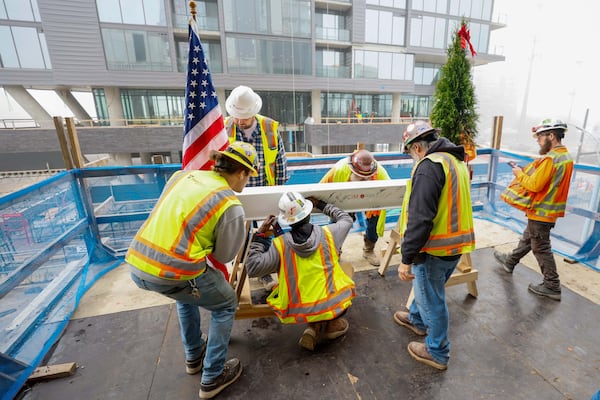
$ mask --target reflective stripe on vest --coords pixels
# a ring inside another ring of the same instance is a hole
[[[322,229],[323,236],[318,250],[308,257],[301,257],[290,248],[288,235],[279,236],[272,241],[278,252],[280,259],[279,284],[267,298],[267,302],[272,308],[282,323],[316,322],[335,318],[350,306],[355,294],[354,290],[355,286],[353,280],[344,273],[339,263],[339,259],[333,236],[327,227],[314,226],[314,229]]]
[[[538,166],[548,157],[552,159],[553,166],[552,171],[552,180],[547,186],[545,191],[536,193],[531,192],[524,188],[516,177],[511,183],[502,193],[500,197],[505,202],[518,209],[546,218],[555,219],[564,216],[567,202],[569,188],[573,170],[573,161],[569,154],[565,146],[560,146],[553,149],[544,157],[538,158],[524,168],[523,172],[529,176],[533,174]]]
[[[469,174],[465,164],[448,153],[438,152],[427,155],[425,158],[442,165],[446,177],[444,186],[438,202],[438,209],[433,221],[433,227],[427,242],[420,251],[436,256],[445,256],[469,253],[475,249],[475,242],[471,200]],[[412,188],[412,178],[407,183],[405,195],[403,202],[400,222],[401,234],[403,235],[406,229],[408,220],[408,205]],[[420,160],[413,169],[413,174],[417,168],[418,164],[424,160]]]
[[[276,182],[275,180],[276,168],[276,159],[278,155],[278,136],[277,131],[279,123],[276,121],[264,116],[257,114],[255,117],[260,128],[263,151],[263,155],[265,160],[265,166],[259,166],[264,167],[267,184],[270,186],[274,186]],[[241,140],[242,133],[239,139],[237,137],[237,127],[234,123],[233,118],[229,116],[230,117],[225,118],[225,128],[228,133],[230,144],[237,140]]]
[[[204,272],[206,267],[205,257],[212,252],[214,244],[214,230],[219,219],[229,207],[241,204],[223,177],[212,171],[181,171],[171,177],[152,212],[131,242],[125,260],[131,265],[153,276],[175,280],[187,280],[192,279]]]

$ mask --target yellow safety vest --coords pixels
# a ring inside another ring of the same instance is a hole
[[[229,207],[241,204],[224,178],[214,171],[178,171],[169,180],[155,207],[132,241],[124,260],[134,267],[153,276],[165,279],[183,281],[193,279],[206,270],[206,256],[212,253],[214,245],[214,230],[219,219]]]
[[[273,187],[276,183],[275,175],[276,173],[276,160],[278,153],[278,136],[277,132],[279,123],[276,121],[264,116],[257,114],[256,117],[260,128],[262,145],[264,156],[265,164],[264,168],[266,176],[267,184]],[[230,144],[237,140],[237,128],[231,116],[225,118],[225,125],[229,138]]]
[[[350,165],[350,157],[347,157],[340,160],[333,166],[331,170],[327,172],[321,180],[320,183],[344,182],[349,182],[352,172]],[[377,235],[380,237],[384,235],[385,228],[386,210],[365,211],[366,218],[370,218],[374,216],[380,216],[377,225]],[[390,178],[387,172],[380,163],[376,161],[377,163],[377,173],[368,179],[370,180],[389,180]]]
[[[436,256],[447,256],[468,253],[475,249],[475,243],[474,230],[470,192],[470,182],[469,173],[464,162],[458,160],[448,153],[438,152],[430,154],[424,157],[442,165],[446,178],[438,204],[438,210],[433,222],[433,227],[428,240],[420,251]],[[403,237],[407,227],[408,217],[408,205],[412,189],[412,179],[408,180],[403,202],[400,220],[400,232]],[[413,173],[417,168],[418,164],[424,160],[420,160],[413,169]]]
[[[350,306],[355,295],[355,285],[352,279],[345,274],[341,267],[333,236],[327,227],[314,226],[314,229],[322,229],[324,234],[319,250],[305,258],[301,257],[289,248],[285,248],[284,236],[280,236],[274,239],[273,243],[279,254],[280,260],[279,283],[268,297],[267,302],[272,308],[282,323],[290,324],[294,323],[315,322],[334,319]]]
[[[500,197],[503,201],[516,208],[527,212],[529,218],[547,221],[554,221],[558,218],[564,216],[565,212],[571,178],[573,171],[573,161],[564,145],[553,149],[544,157],[538,158],[524,168],[522,172],[530,176],[533,174],[540,163],[547,157],[552,158],[553,167],[551,172],[552,177],[547,186],[542,191],[535,193],[529,191],[522,186],[516,176],[512,182],[502,193]]]

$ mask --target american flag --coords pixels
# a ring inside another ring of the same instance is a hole
[[[215,89],[213,85],[210,73],[198,34],[198,30],[194,19],[191,19],[189,25],[189,42],[186,93],[186,106],[184,122],[183,151],[182,169],[187,170],[207,170],[211,168],[210,150],[224,150],[228,144],[228,138],[225,128],[222,114]]]

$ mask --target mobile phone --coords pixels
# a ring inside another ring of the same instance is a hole
[[[283,230],[277,221],[275,221],[272,226],[273,228],[274,235],[275,237],[279,236],[284,233]]]
[[[518,164],[513,161],[510,161],[506,163],[512,168],[518,167]]]

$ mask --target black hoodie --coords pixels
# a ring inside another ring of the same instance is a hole
[[[427,241],[433,226],[433,220],[437,214],[439,201],[445,182],[445,175],[442,165],[425,158],[418,165],[412,176],[412,189],[408,206],[408,217],[407,226],[401,246],[402,263],[408,265],[423,262],[423,257],[418,255]],[[440,152],[449,153],[460,161],[464,161],[465,155],[464,147],[455,145],[446,138],[442,137],[433,143],[425,155]],[[458,259],[461,255],[441,257],[448,260]]]

